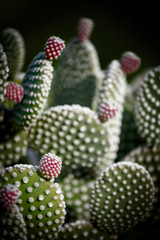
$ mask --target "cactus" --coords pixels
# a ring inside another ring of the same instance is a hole
[[[61,230],[58,236],[58,239],[65,240],[65,239],[69,240],[73,239],[82,240],[80,239],[89,240],[111,240],[111,239],[107,233],[102,232],[98,230],[88,221],[82,220],[78,220],[78,221],[67,224],[64,225]]]
[[[154,144],[160,145],[160,136],[159,138],[160,132],[159,110],[160,106],[160,67],[156,67],[153,69],[148,71],[145,76],[138,93],[136,105],[136,121],[138,129],[139,132],[141,136],[147,143],[151,145],[156,145]]]
[[[65,204],[61,190],[58,183],[54,182],[54,177],[48,180],[43,178],[43,175],[41,174],[42,170],[39,166],[35,166],[24,164],[17,164],[12,167],[7,167],[4,173],[1,178],[1,207],[3,206],[1,226],[3,226],[3,230],[1,232],[2,236],[5,236],[6,229],[10,228],[8,220],[4,221],[2,219],[6,219],[6,215],[10,216],[10,211],[13,215],[13,219],[17,217],[17,214],[21,214],[26,226],[26,239],[34,239],[36,236],[40,239],[46,239],[50,238],[55,237],[61,226],[64,222],[65,214]],[[50,160],[46,157],[53,155],[49,153],[42,158],[46,158],[46,163],[50,164]],[[19,194],[15,196],[15,188],[16,188]],[[54,165],[50,167],[54,170]],[[22,232],[24,229],[18,229]],[[17,209],[14,214],[15,207]],[[8,214],[5,212],[9,210]],[[57,156],[51,156],[57,158]],[[13,199],[11,202],[11,198]],[[13,232],[14,234],[14,227]]]
[[[98,57],[97,52],[94,46],[88,38],[90,33],[93,26],[93,20],[84,18],[80,20],[78,28],[78,37],[69,42],[64,51],[61,57],[55,74],[53,83],[54,87],[53,94],[53,105],[74,104],[79,104],[83,106],[86,106],[90,108],[95,109],[94,107],[97,95],[97,91],[101,83],[103,74],[101,70]]]
[[[143,220],[151,209],[153,201],[155,191],[153,181],[149,173],[145,168],[138,164],[129,162],[123,162],[115,163],[111,166],[105,169],[97,179],[91,192],[90,208],[91,214],[91,220],[93,224],[99,229],[110,233],[119,234],[124,232],[135,226],[138,222]]]
[[[22,36],[17,30],[8,28],[2,31],[0,38],[1,43],[0,48],[0,97],[1,104],[0,109],[0,128],[1,132],[0,143],[0,161],[2,161],[5,166],[9,163],[10,164],[18,162],[21,158],[25,156],[27,151],[27,130],[42,112],[45,106],[49,92],[53,75],[52,58],[48,60],[46,46],[44,52],[38,54],[33,60],[25,74],[21,74],[20,71],[22,70],[25,53],[24,42]],[[64,42],[59,38],[55,37],[53,38],[59,41],[51,49],[50,53],[51,55],[60,44],[61,48],[57,51],[56,59],[58,57],[65,46]],[[47,45],[51,38],[45,43]]]

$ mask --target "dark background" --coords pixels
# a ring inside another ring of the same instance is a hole
[[[129,1],[126,3],[122,1],[100,1],[68,1],[26,0],[0,0],[0,29],[7,27],[13,27],[20,31],[20,32],[24,38],[26,47],[26,59],[24,69],[25,71],[34,56],[44,49],[44,45],[48,38],[52,35],[58,36],[67,42],[70,39],[76,35],[77,24],[80,17],[84,17],[93,18],[95,25],[90,41],[95,45],[99,55],[101,67],[105,68],[112,59],[119,59],[122,53],[129,50],[134,52],[141,57],[142,61],[140,70],[160,65],[159,55],[160,53],[160,46],[159,48],[160,38],[159,34],[160,30],[160,13],[158,3],[157,4],[152,1],[143,2],[139,1]]]

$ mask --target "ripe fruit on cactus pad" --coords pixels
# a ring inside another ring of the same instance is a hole
[[[48,60],[52,61],[53,59],[57,59],[61,54],[62,51],[65,47],[64,41],[58,37],[53,36],[49,38],[45,46],[45,55]]]
[[[128,51],[129,52],[125,52],[122,56],[120,61],[122,70],[127,74],[129,74],[135,71],[139,68],[141,61],[141,60],[135,53]]]
[[[78,38],[80,42],[82,42],[87,39],[88,39],[92,31],[94,24],[92,20],[87,18],[81,18],[79,22],[78,29]]]
[[[45,154],[41,159],[40,164],[40,170],[43,177],[47,179],[51,179],[55,177],[58,177],[59,173],[60,173],[61,169],[62,162],[60,158],[54,154],[50,153]]]
[[[3,204],[3,207],[8,208],[6,209],[11,208],[15,205],[15,204],[20,194],[20,192],[18,188],[14,185],[10,184],[6,184],[8,185],[4,185],[1,192],[1,200]]]
[[[12,82],[8,82],[6,88],[6,97],[10,100],[11,100],[15,103],[19,103],[23,97],[24,93],[24,90],[22,86],[16,83]]]
[[[99,109],[99,115],[98,115],[101,122],[105,122],[114,117],[115,117],[116,113],[118,110],[118,109],[115,103],[112,101],[104,100],[106,101],[103,101]]]

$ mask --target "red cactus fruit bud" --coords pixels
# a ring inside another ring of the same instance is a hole
[[[118,110],[117,106],[116,105],[113,101],[109,101],[105,100],[107,101],[102,102],[101,106],[100,106],[98,115],[100,120],[102,123],[107,121],[112,118],[115,117],[116,113]]]
[[[52,61],[53,59],[57,59],[61,54],[62,50],[65,48],[65,44],[63,40],[58,37],[53,36],[51,37],[50,37],[46,43],[45,48],[45,55],[48,60]]]
[[[81,18],[79,22],[78,29],[78,38],[80,42],[82,42],[89,38],[93,29],[94,24],[93,20],[86,18]]]
[[[56,177],[58,177],[58,176],[61,171],[62,162],[60,158],[54,154],[50,153],[45,154],[41,159],[40,162],[40,171],[42,176],[47,179],[52,179]]]
[[[137,70],[139,67],[141,63],[141,60],[135,53],[131,52],[125,52],[122,56],[120,61],[121,67],[124,73],[129,74]]]
[[[24,94],[24,90],[22,86],[16,83],[12,82],[8,82],[6,86],[6,96],[7,98],[15,103],[19,103],[22,99]]]
[[[1,191],[1,199],[3,206],[4,207],[8,209],[12,208],[16,203],[17,200],[20,195],[20,191],[19,190],[16,186],[11,184],[6,184],[8,185],[4,185]]]

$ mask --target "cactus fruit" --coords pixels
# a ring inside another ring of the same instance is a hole
[[[129,74],[136,71],[139,67],[141,62],[140,58],[134,53],[132,52],[125,52],[122,56],[120,61],[122,70],[127,74]]]
[[[37,152],[41,156],[46,152],[50,152],[55,153],[60,156],[63,160],[63,166],[69,167],[73,170],[81,168],[88,168],[90,169],[97,165],[101,162],[103,158],[107,161],[105,158],[107,150],[108,142],[107,132],[105,128],[98,118],[97,114],[93,111],[86,107],[83,107],[79,105],[66,105],[62,106],[57,106],[50,108],[44,112],[32,126],[29,130],[28,138],[29,146]]]
[[[82,18],[79,20],[78,29],[78,39],[81,43],[82,42],[88,39],[89,39],[90,36],[93,28],[94,24],[93,20],[92,20],[88,18]]]
[[[3,207],[9,209],[7,208],[12,208],[15,204],[17,200],[20,195],[20,192],[16,186],[11,184],[6,184],[8,185],[4,185],[2,189],[0,195],[1,193],[1,201],[3,205]]]
[[[156,144],[160,146],[160,121],[159,119],[160,115],[159,111],[160,107],[160,67],[157,67],[153,69],[148,71],[145,76],[140,88],[137,94],[136,109],[136,122],[138,129],[139,132],[141,136],[147,143],[151,145],[155,145]]]
[[[20,32],[13,28],[7,28],[3,30],[0,35],[0,41],[3,46],[5,52],[7,56],[8,65],[9,69],[9,77],[10,81],[11,79],[13,80],[16,74],[17,73],[21,71],[23,67],[25,56],[25,49],[23,37],[21,36]]]
[[[37,237],[40,239],[47,239],[56,236],[57,232],[61,226],[64,222],[65,214],[65,203],[63,200],[63,196],[60,189],[59,184],[54,182],[53,179],[47,181],[41,174],[39,167],[25,164],[18,164],[11,167],[7,167],[4,173],[1,178],[1,188],[3,189],[5,185],[11,184],[17,187],[21,194],[18,199],[16,204],[20,211],[26,224],[27,234],[28,239],[33,239]],[[1,191],[1,199],[4,196],[3,191]]]
[[[16,83],[8,81],[6,85],[6,96],[7,98],[15,103],[19,103],[22,99],[24,94],[24,91],[22,86]]]
[[[132,150],[129,154],[120,161],[129,161],[140,164],[141,165],[149,172],[153,180],[155,187],[155,194],[153,208],[149,215],[152,222],[154,222],[160,219],[160,202],[159,198],[160,192],[160,181],[159,177],[160,173],[160,150],[156,145],[151,147],[152,146],[148,146],[145,145],[141,146],[140,146]]]
[[[102,103],[99,109],[99,113],[98,115],[101,122],[105,122],[108,121],[108,120],[113,118],[118,110],[118,109],[113,101],[106,101],[102,102]]]
[[[93,226],[89,221],[83,220],[78,220],[75,222],[69,223],[64,225],[59,233],[58,238],[60,240],[70,240],[75,239],[80,240],[84,239],[85,240],[110,240],[113,238],[110,238],[108,234],[100,231]]]
[[[52,61],[53,59],[57,59],[60,55],[62,51],[65,47],[64,41],[62,40],[58,37],[52,36],[54,37],[50,37],[47,42],[45,46],[45,55],[48,60]]]
[[[54,88],[53,93],[53,105],[73,104],[77,104],[88,107],[94,110],[94,103],[97,97],[97,90],[101,84],[103,74],[101,70],[98,57],[97,52],[93,44],[87,39],[84,41],[79,41],[79,38],[75,38],[69,42],[69,43],[66,47],[61,56],[59,62],[53,81]],[[83,29],[86,24],[91,23],[90,19],[80,21],[80,26],[83,22]],[[87,31],[84,33],[88,35]],[[81,27],[80,27],[82,32],[82,25]]]
[[[111,166],[105,169],[97,179],[91,192],[90,208],[91,216],[91,220],[94,226],[95,226],[102,231],[105,231],[111,233],[119,234],[124,232],[135,226],[139,221],[142,221],[151,209],[153,201],[155,191],[153,181],[149,173],[145,168],[138,164],[125,161],[127,162],[123,162],[115,163]]]

